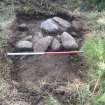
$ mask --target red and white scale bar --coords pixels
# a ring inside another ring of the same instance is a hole
[[[16,56],[29,55],[55,55],[66,54],[75,55],[85,52],[83,51],[68,51],[64,52],[23,52],[11,53],[7,53],[8,56]]]

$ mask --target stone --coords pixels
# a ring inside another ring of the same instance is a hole
[[[52,17],[54,18],[50,18],[46,20],[41,23],[41,29],[45,31],[45,32],[52,33],[60,33],[66,31],[70,28],[71,28],[71,23],[68,21],[62,18],[58,17]]]
[[[53,17],[53,20],[57,23],[64,28],[68,29],[68,28],[72,27],[71,26],[70,22],[66,20],[59,17]]]
[[[32,42],[31,41],[21,40],[16,43],[16,48],[19,49],[32,49]]]
[[[78,45],[75,40],[69,33],[65,32],[63,32],[61,36],[61,38],[62,46],[66,49],[70,50],[73,49],[77,49],[78,47]]]
[[[82,30],[82,25],[80,21],[73,20],[72,23],[72,27],[75,31],[79,31],[78,32]]]
[[[3,30],[1,24],[0,27],[0,31],[2,31]]]
[[[32,36],[32,43],[34,44],[42,38],[43,38],[43,36],[41,32],[35,32],[35,35]]]
[[[27,35],[29,36],[24,37],[22,40],[32,41],[32,35]]]
[[[52,21],[54,20],[50,18],[51,19],[48,19],[44,21],[41,23],[41,27],[40,28],[46,32],[51,33],[57,33],[58,29],[59,31],[59,26],[55,23],[57,22]]]
[[[34,44],[33,43],[33,48],[34,52],[43,52],[47,51],[48,47],[50,46],[53,39],[53,37],[51,36],[48,36],[44,37],[39,40]]]
[[[54,37],[51,47],[51,49],[55,51],[59,50],[61,46],[61,43],[55,38]]]
[[[80,34],[74,31],[70,32],[70,34],[74,37],[80,37]]]
[[[72,27],[75,31],[80,32],[84,32],[88,31],[88,27],[86,23],[85,22],[81,20],[82,21],[74,20],[72,22]]]
[[[27,31],[28,29],[28,28],[27,24],[23,23],[19,25],[18,26],[18,30],[21,31]]]
[[[57,35],[56,37],[59,42],[61,41],[60,36],[61,38],[61,35]]]

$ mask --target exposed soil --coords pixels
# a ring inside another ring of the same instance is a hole
[[[83,84],[84,79],[86,79],[86,73],[87,67],[84,61],[82,56],[78,55],[74,56],[66,55],[44,55],[40,56],[27,56],[15,57],[11,57],[13,60],[13,64],[14,62],[13,68],[11,72],[11,77],[12,79],[20,84],[24,83],[24,87],[25,87],[29,89],[39,89],[43,92],[47,91],[49,93],[54,95],[59,101],[65,105],[72,105],[70,104],[76,105],[76,99],[72,100],[71,99],[72,94],[74,94],[76,89],[75,88],[71,88],[75,83],[79,84]],[[13,26],[11,28],[13,33],[12,33],[13,35],[9,42],[10,42],[12,51],[15,49],[14,46],[16,41],[26,36],[27,35],[31,34],[34,32],[39,31],[39,26],[42,20],[28,20],[28,21],[21,19],[23,20],[18,20],[18,22],[15,22]],[[28,32],[22,33],[16,30],[16,26],[21,23],[25,23],[28,24],[29,30]],[[66,92],[62,94],[62,91],[64,91]],[[38,103],[34,105],[40,105]],[[66,101],[66,99],[68,100],[70,101]],[[60,88],[62,87],[63,89]],[[71,89],[66,89],[69,88]],[[77,98],[76,95],[75,97]],[[70,91],[67,91],[68,90]],[[39,102],[40,104],[40,101]]]

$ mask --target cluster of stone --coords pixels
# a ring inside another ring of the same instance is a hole
[[[50,18],[43,21],[40,25],[40,30],[39,32],[35,32],[35,34],[34,35],[30,35],[20,40],[16,43],[16,48],[19,49],[31,49],[35,52],[41,52],[52,51],[69,50],[74,50],[78,49],[79,46],[77,41],[76,39],[80,38],[82,34],[82,32],[86,31],[87,29],[87,27],[84,21],[81,20],[83,19],[77,18],[73,19],[75,20],[69,21],[59,17],[52,17],[54,18]],[[28,30],[28,26],[25,24],[21,24],[18,26],[18,30],[20,31],[24,31]]]

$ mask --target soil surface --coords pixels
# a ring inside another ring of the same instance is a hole
[[[30,89],[36,88],[34,89],[40,89],[43,91],[46,91],[52,94],[52,92],[55,88],[56,86],[56,92],[59,91],[60,87],[67,88],[69,85],[69,88],[73,86],[72,85],[76,83],[79,84],[83,84],[83,82],[86,77],[86,73],[87,67],[84,61],[82,56],[78,55],[73,56],[69,55],[40,55],[42,56],[36,55],[38,56],[27,56],[15,57],[11,57],[13,60],[13,64],[14,62],[13,68],[11,72],[11,79],[21,84],[22,83],[24,83],[25,87],[26,87]],[[11,49],[15,49],[14,46],[17,40],[19,40],[30,34],[30,35],[34,33],[39,31],[39,29],[40,23],[44,20],[27,20],[29,21],[23,20],[18,20],[18,22],[15,22],[11,28],[12,32],[12,40],[11,38],[9,42],[11,42]],[[70,90],[67,95],[62,94],[58,95],[54,94],[54,96],[58,98],[59,101],[65,105],[70,105],[71,102],[69,101],[65,102],[66,100],[66,98],[64,98],[65,97],[69,95],[71,96],[71,92],[73,91],[74,93],[75,89],[70,89]],[[21,23],[26,23],[27,25],[28,23],[29,31],[24,34],[16,30],[16,26]],[[61,98],[60,99],[61,95],[64,99]],[[75,101],[74,104],[72,105],[75,105]],[[48,85],[47,86],[47,87],[44,86]],[[67,91],[65,90],[64,90],[62,91]],[[51,90],[52,88],[52,91],[50,91]],[[69,100],[71,99],[70,97]],[[44,87],[44,90],[43,89]]]

